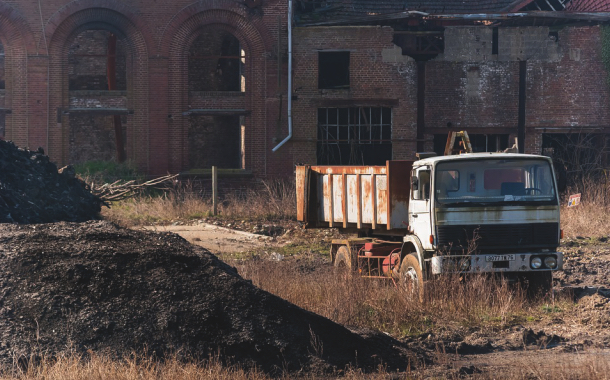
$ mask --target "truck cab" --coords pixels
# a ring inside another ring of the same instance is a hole
[[[542,156],[505,153],[473,153],[459,155],[432,157],[414,162],[411,174],[412,181],[409,214],[410,233],[419,237],[430,237],[421,239],[424,261],[429,262],[427,269],[433,275],[458,270],[464,272],[507,272],[519,274],[560,270],[563,265],[562,254],[556,251],[560,241],[559,202],[551,159]]]

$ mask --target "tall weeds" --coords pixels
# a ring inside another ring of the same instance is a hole
[[[333,272],[332,267],[310,272],[304,271],[302,267],[291,262],[248,261],[238,265],[238,270],[242,276],[253,281],[255,285],[295,304],[342,324],[359,326],[382,330],[397,336],[418,334],[429,331],[438,325],[452,324],[465,325],[502,325],[510,322],[515,318],[527,313],[529,307],[523,292],[505,282],[483,276],[473,276],[464,282],[459,276],[443,276],[430,281],[426,284],[425,301],[422,303],[397,284],[390,280],[372,280],[342,272]]]
[[[144,195],[114,204],[108,209],[103,210],[103,216],[108,219],[124,225],[137,225],[169,222],[177,220],[192,220],[212,215],[213,206],[210,193],[200,189],[196,189],[191,182],[178,183],[172,188],[157,191],[153,194]],[[284,180],[262,181],[257,187],[243,189],[226,193],[219,201],[218,210],[220,217],[259,220],[296,219],[296,193],[294,181]]]

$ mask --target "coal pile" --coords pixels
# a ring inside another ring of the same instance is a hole
[[[0,223],[47,223],[61,221],[79,222],[96,219],[101,209],[101,200],[89,192],[85,183],[76,177],[73,169],[68,167],[58,171],[56,165],[51,162],[41,149],[34,151],[19,148],[12,143],[0,140]]]
[[[240,277],[236,271],[203,248],[192,245],[176,234],[136,231],[120,228],[108,222],[92,221],[84,223],[63,223],[30,225],[0,224],[0,362],[9,363],[20,357],[52,356],[69,352],[85,355],[90,351],[119,357],[144,350],[150,355],[158,357],[177,353],[186,357],[205,358],[216,355],[227,363],[254,366],[269,373],[308,371],[330,372],[344,369],[349,365],[374,371],[381,362],[393,370],[407,368],[410,354],[401,343],[381,333],[357,334],[327,319],[304,310],[256,287]]]

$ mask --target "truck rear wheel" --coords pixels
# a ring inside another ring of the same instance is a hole
[[[423,301],[424,291],[423,274],[418,260],[416,256],[412,254],[409,254],[404,257],[400,266],[400,283],[413,297]]]
[[[335,268],[351,270],[352,266],[352,262],[348,248],[345,246],[341,246],[337,251],[337,252],[335,256],[334,264]]]

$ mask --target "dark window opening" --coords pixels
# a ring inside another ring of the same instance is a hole
[[[439,54],[443,53],[444,49],[444,35],[443,31],[395,31],[393,38],[393,43],[402,48],[402,55],[407,55],[419,61],[426,61],[434,58]]]
[[[0,43],[0,90],[5,90],[5,56],[4,47],[2,43]],[[4,138],[6,129],[5,125],[6,123],[5,112],[0,112],[0,138]],[[5,94],[0,92],[0,108],[5,108]]]
[[[566,186],[564,185],[575,186],[582,185],[584,179],[589,179],[606,181],[606,170],[609,166],[610,162],[610,135],[601,133],[584,133],[556,134],[542,133],[542,154],[552,158],[554,165],[560,190]]]
[[[2,43],[0,43],[0,90],[4,90],[5,88],[5,54],[4,47]]]
[[[492,54],[497,55],[498,53],[498,44],[499,40],[498,31],[498,27],[493,27],[492,32]]]
[[[199,35],[189,49],[189,91],[228,91],[245,92],[245,66],[246,60],[245,53],[238,39],[229,32],[212,28],[208,28]]]
[[[469,137],[473,152],[499,152],[509,147],[509,134],[469,134]],[[444,154],[445,147],[447,143],[448,134],[434,134],[434,150],[437,154],[442,155]],[[458,137],[455,142],[461,141]]]
[[[392,159],[392,117],[391,108],[383,107],[352,107],[348,108],[318,108],[318,129],[317,162],[322,165],[385,165],[386,161]]]
[[[318,68],[319,72],[318,77],[318,89],[348,89],[350,86],[350,73],[349,69],[350,61],[350,52],[319,52],[319,61]]]
[[[207,169],[213,166],[223,169],[239,169],[243,168],[244,133],[243,117],[237,116],[191,116],[189,119],[189,127],[188,136],[189,146],[188,150],[189,162],[189,168],[194,169]]]
[[[126,47],[124,41],[109,31],[103,30],[88,30],[79,34],[70,45],[68,53],[68,64],[69,90],[102,91],[115,90],[124,91],[128,88],[126,74],[127,70]]]

